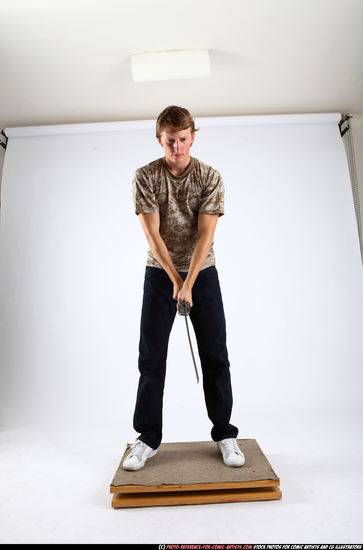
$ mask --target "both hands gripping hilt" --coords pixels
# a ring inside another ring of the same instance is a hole
[[[190,303],[186,301],[182,301],[178,302],[178,313],[183,316],[186,316],[190,314]]]

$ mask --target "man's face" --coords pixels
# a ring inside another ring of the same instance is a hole
[[[191,127],[183,130],[175,131],[170,127],[165,127],[158,139],[164,150],[166,158],[166,160],[173,164],[179,163],[182,164],[187,159],[189,159],[189,150],[194,140],[195,134],[191,132]]]

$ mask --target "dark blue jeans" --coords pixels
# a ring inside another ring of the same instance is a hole
[[[139,439],[154,449],[158,448],[162,439],[162,413],[167,354],[170,333],[177,313],[176,305],[177,301],[173,299],[173,284],[165,270],[156,267],[146,266],[141,317],[138,366],[140,374],[133,423],[134,430],[140,433]],[[195,331],[203,378],[203,387],[208,416],[212,423],[211,437],[215,441],[230,437],[237,438],[238,428],[229,423],[233,404],[228,354],[226,344],[226,326],[222,299],[217,270],[214,265],[200,271],[192,288],[193,305],[190,310],[189,317]],[[183,280],[187,277],[187,272],[179,272]]]

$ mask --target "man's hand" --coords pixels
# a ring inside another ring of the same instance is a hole
[[[192,290],[189,284],[185,282],[184,282],[182,286],[177,294],[177,301],[176,308],[178,308],[178,303],[182,301],[189,302],[191,308],[193,306],[192,297]]]
[[[181,289],[182,288],[184,283],[183,279],[179,276],[180,278],[176,281],[173,284],[173,299],[176,300],[178,299],[178,294]]]

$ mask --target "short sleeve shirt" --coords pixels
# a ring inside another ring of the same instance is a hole
[[[176,176],[171,173],[164,157],[156,160],[136,170],[132,182],[132,195],[136,214],[159,212],[160,218],[160,234],[166,245],[170,256],[177,271],[188,272],[192,255],[198,238],[198,214],[203,213],[224,215],[224,185],[221,175],[217,170],[193,157],[183,174]],[[213,247],[214,239],[201,270],[216,264]],[[146,265],[163,269],[149,248],[147,252]]]

